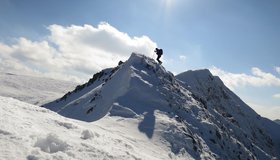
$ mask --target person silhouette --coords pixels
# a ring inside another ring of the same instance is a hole
[[[163,54],[163,50],[159,48],[155,48],[154,52],[156,52],[157,56],[156,60],[157,60],[159,64],[162,64],[162,61],[159,60],[160,58]]]

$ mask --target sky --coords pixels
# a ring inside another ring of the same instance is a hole
[[[156,46],[164,49],[163,66],[175,74],[190,70],[209,68],[213,75],[219,76],[224,83],[256,111],[263,116],[273,119],[280,118],[280,17],[280,1],[276,0],[244,0],[146,0],[137,1],[125,0],[85,0],[81,1],[71,0],[50,0],[46,1],[30,0],[0,0],[0,71],[44,76],[74,81],[83,82],[102,69],[116,66],[119,60],[125,61],[133,51],[155,58],[156,56],[153,51]]]

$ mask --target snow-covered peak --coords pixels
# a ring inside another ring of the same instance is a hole
[[[219,77],[212,75],[209,70],[204,69],[206,70],[188,71],[180,74],[175,77],[180,81],[181,85],[190,90],[195,98],[203,104],[214,117],[218,121],[222,121],[226,120],[232,123],[226,125],[228,130],[233,130],[233,134],[239,138],[237,139],[252,139],[258,146],[262,146],[264,144],[268,144],[268,148],[274,148],[275,154],[276,152],[279,157],[280,145],[280,127],[276,125],[272,121],[262,117],[258,114],[246,104],[236,95],[228,88],[226,87]],[[236,130],[236,127],[242,130]],[[245,135],[244,137],[241,135]]]
[[[210,77],[214,77],[213,76],[209,70],[207,69],[202,69],[200,70],[189,70],[184,72],[177,75],[176,77],[181,77],[182,79],[195,78],[205,79],[205,80]]]
[[[202,70],[191,70],[181,73],[177,75],[176,76],[177,79],[184,83],[184,87],[185,86],[191,89],[193,92],[204,92],[204,89],[203,91],[201,90],[199,91],[199,89],[206,88],[211,86],[215,88],[223,86],[223,82],[221,81],[219,77],[215,76],[214,77],[208,69],[204,69]]]
[[[145,56],[138,53],[133,52],[127,61],[127,65],[128,63],[129,65],[139,63],[137,64],[141,63],[142,60],[143,62],[143,57],[145,57]]]
[[[261,117],[257,114],[238,97],[226,87],[220,79],[212,75],[208,70],[190,71],[180,74],[175,77],[163,67],[150,58],[140,54],[132,53],[128,60],[114,68],[105,69],[95,75],[86,83],[77,87],[74,91],[68,93],[60,99],[45,105],[44,106],[64,116],[85,121],[92,122],[96,121],[108,116],[115,117],[121,117],[126,120],[134,120],[137,132],[143,133],[155,144],[168,146],[174,155],[178,156],[189,157],[190,155],[195,159],[270,159],[274,157],[279,157],[279,149],[278,145],[280,141],[271,134],[269,134],[270,129],[263,126],[264,122]]]
[[[73,91],[69,92],[59,99],[50,103],[44,105],[44,106],[65,116],[69,117],[83,120],[88,121],[94,121],[99,119],[106,115],[110,110],[117,98],[125,94],[135,88],[141,88],[141,85],[146,87],[150,87],[154,85],[153,83],[159,83],[158,78],[165,79],[168,77],[174,82],[175,78],[170,72],[166,72],[164,68],[158,64],[152,59],[140,54],[132,53],[129,59],[125,62],[114,68],[105,69],[97,73],[86,83],[82,85],[78,85]],[[144,78],[151,78],[151,83]],[[95,114],[88,114],[89,112],[93,112]],[[88,116],[82,116],[86,113]]]

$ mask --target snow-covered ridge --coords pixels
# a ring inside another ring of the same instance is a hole
[[[152,59],[143,55],[133,53],[127,61],[115,68],[108,69],[104,70],[97,74],[87,83],[78,87],[72,92],[66,94],[63,98],[45,105],[44,106],[64,116],[90,122],[102,119],[108,115],[112,117],[121,117],[127,120],[134,120],[139,132],[145,134],[153,143],[168,146],[174,155],[179,156],[192,157],[195,159],[270,159],[279,157],[280,140],[277,136],[280,130],[273,122],[262,118],[226,87],[218,77],[214,77],[208,70],[190,71],[181,74],[175,77]],[[274,130],[272,133],[272,126]]]
[[[0,76],[0,96],[11,97],[15,98],[28,103],[39,105],[52,101],[60,97],[64,94],[69,90],[73,89],[77,84],[77,83],[66,81],[58,80],[42,77],[36,77],[28,75],[22,75],[10,73],[2,73],[1,71]]]
[[[277,156],[279,157],[280,145],[280,127],[270,120],[262,117],[259,115],[246,104],[236,95],[225,86],[219,77],[213,75],[207,70],[200,70],[196,71],[188,71],[180,74],[175,77],[180,80],[180,83],[191,91],[199,101],[203,102],[204,106],[208,109],[217,121],[226,121],[223,125],[227,126],[222,128],[229,131],[233,129],[232,133],[240,140],[249,145],[253,142],[258,146],[267,145],[268,149],[273,149]],[[262,151],[265,147],[260,147]],[[250,141],[246,142],[248,138]],[[228,124],[227,122],[232,122]],[[257,156],[258,158],[261,156]]]

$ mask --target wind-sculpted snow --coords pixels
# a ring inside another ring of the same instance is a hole
[[[69,145],[64,141],[60,140],[57,135],[53,134],[48,134],[46,137],[42,138],[38,138],[35,144],[34,143],[34,147],[39,147],[43,152],[50,153],[55,153],[60,151],[63,152],[67,149]]]
[[[67,117],[94,123],[109,117],[119,117],[123,120],[118,123],[128,122],[133,122],[133,130],[126,133],[127,134],[134,132],[143,134],[154,144],[167,147],[170,152],[168,152],[169,157],[174,158],[181,158],[185,159],[191,157],[195,159],[270,159],[279,158],[279,138],[276,136],[280,131],[278,126],[272,133],[270,121],[266,121],[257,114],[238,97],[226,87],[218,77],[214,77],[208,70],[190,71],[181,74],[175,77],[162,66],[158,64],[152,59],[143,55],[132,53],[131,57],[125,62],[114,68],[106,69],[96,74],[86,84],[79,86],[73,91],[68,93],[60,99],[43,106]],[[265,127],[263,124],[269,124]]]

